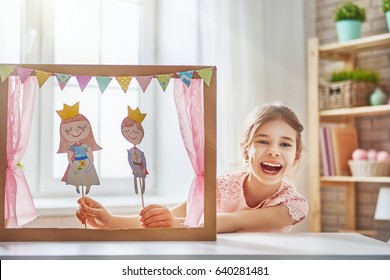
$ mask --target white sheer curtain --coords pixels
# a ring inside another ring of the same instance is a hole
[[[218,173],[223,173],[230,168],[231,164],[241,160],[239,147],[239,143],[242,132],[242,126],[244,118],[255,105],[266,102],[265,62],[264,51],[265,44],[264,39],[265,28],[262,17],[265,1],[251,0],[242,1],[232,0],[198,0],[198,19],[199,33],[198,46],[199,64],[217,65],[218,85],[217,112],[218,126]]]

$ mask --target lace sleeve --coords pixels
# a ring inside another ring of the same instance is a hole
[[[290,199],[286,200],[284,204],[288,207],[289,211],[289,213],[294,220],[297,221],[293,224],[295,224],[301,221],[307,216],[308,212],[308,205],[306,199],[302,197],[296,196],[294,196]]]

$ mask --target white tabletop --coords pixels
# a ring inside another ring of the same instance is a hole
[[[238,259],[364,259],[390,259],[390,244],[354,233],[233,233],[229,234],[219,234],[216,241],[142,241],[80,242],[0,242],[0,259],[7,259]]]

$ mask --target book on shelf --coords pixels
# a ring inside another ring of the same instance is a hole
[[[330,125],[324,125],[320,127],[320,143],[321,165],[321,174],[324,176],[347,176],[351,175],[348,162],[352,157],[353,151],[358,148],[358,142],[356,128],[348,126]]]

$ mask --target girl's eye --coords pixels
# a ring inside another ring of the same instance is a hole
[[[269,144],[268,143],[268,141],[264,140],[260,140],[256,142],[263,145]]]
[[[65,128],[65,132],[68,133],[72,130],[72,126],[71,128],[67,130]]]
[[[291,144],[287,143],[281,143],[280,146],[283,147],[291,147]]]

